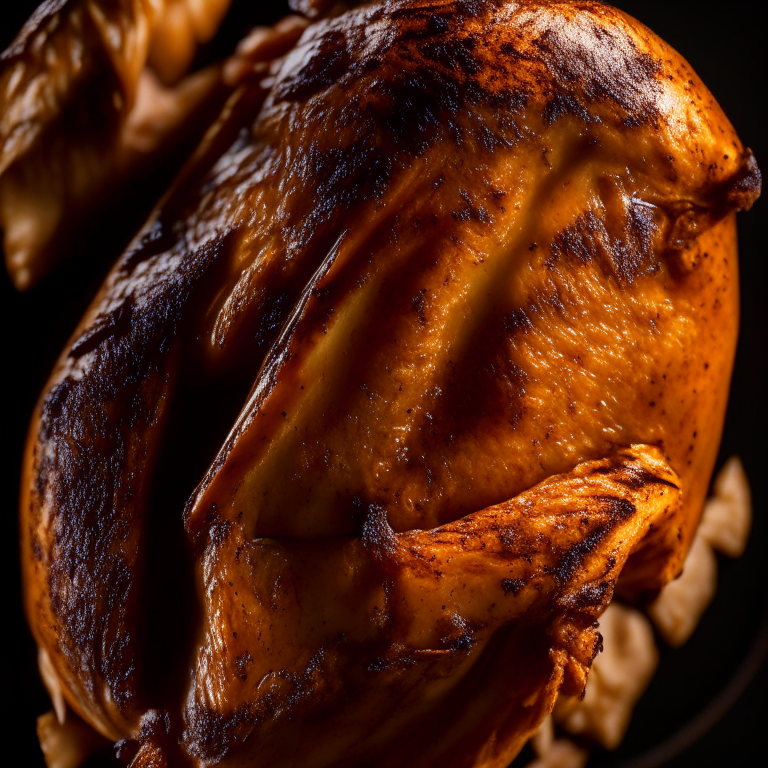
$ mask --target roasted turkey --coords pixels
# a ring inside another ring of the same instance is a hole
[[[677,575],[695,532],[719,443],[737,333],[738,307],[735,213],[750,207],[760,192],[760,172],[713,98],[682,58],[638,22],[599,2],[387,0],[361,4],[297,3],[312,20],[296,44],[289,34],[266,76],[260,68],[228,85],[226,105],[175,182],[110,274],[56,365],[33,417],[22,473],[21,528],[26,611],[53,688],[133,766],[508,766],[562,692],[579,695],[600,645],[598,619],[615,594],[642,601]]]
[[[297,38],[306,22],[291,16],[266,35],[257,33],[222,66],[220,61],[182,78],[200,43],[209,41],[232,0],[51,0],[41,5],[8,49],[0,54],[0,225],[7,268],[15,287],[24,290],[34,285],[60,262],[92,249],[109,250],[145,218],[185,156],[191,153],[237,83],[244,64],[253,65],[285,51]]]

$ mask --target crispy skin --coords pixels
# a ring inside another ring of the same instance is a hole
[[[656,589],[677,574],[697,523],[720,436],[737,325],[735,216],[759,194],[759,171],[708,92],[679,57],[634,20],[597,3],[401,2],[365,6],[312,26],[280,66],[265,104],[254,87],[240,87],[167,201],[114,269],[52,375],[32,425],[23,480],[22,535],[27,610],[37,641],[48,651],[71,706],[109,738],[138,737],[144,756],[178,748],[195,759],[228,764],[422,764],[440,756],[446,765],[505,765],[550,707],[562,682],[577,691],[597,646],[592,623],[610,599],[617,577],[628,595]],[[174,659],[189,653],[195,676],[159,692],[141,661],[170,627],[147,617],[143,598],[176,603],[197,582],[200,613],[175,638]],[[183,513],[192,572],[182,570],[180,503],[167,489],[201,480],[192,471],[219,450]],[[149,709],[168,708],[170,737],[140,727]],[[177,552],[156,545],[153,525],[175,531]],[[679,511],[666,514],[666,498],[680,489]],[[300,732],[318,751],[298,755]],[[160,582],[157,561],[174,561]],[[520,541],[504,539],[510,525]]]

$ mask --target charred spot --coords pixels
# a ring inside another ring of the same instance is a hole
[[[601,182],[601,198],[605,206],[605,216],[601,217],[591,210],[583,214],[557,234],[550,245],[551,256],[547,263],[553,265],[559,260],[565,258],[584,265],[596,258],[605,274],[613,276],[619,284],[631,285],[638,276],[655,274],[660,267],[655,241],[660,232],[660,210],[624,194],[618,181],[604,178]]]
[[[475,18],[481,15],[488,7],[488,0],[457,0],[456,5],[456,13],[462,20]]]
[[[183,735],[183,746],[188,753],[196,757],[218,760],[230,749],[232,744],[243,740],[252,729],[259,718],[264,716],[264,708],[274,703],[274,694],[270,691],[256,704],[249,703],[238,707],[232,714],[224,715],[211,708],[197,704],[187,707],[185,713],[185,725]]]
[[[41,438],[48,438],[52,433],[52,427],[59,419],[64,418],[68,410],[68,404],[75,394],[77,387],[76,381],[72,376],[68,376],[52,386],[42,403],[41,432]],[[41,447],[36,453],[44,453]],[[38,455],[38,461],[46,459]],[[43,478],[42,472],[38,480]]]
[[[208,530],[209,540],[214,543],[219,544],[223,543],[228,537],[232,531],[232,525],[231,521],[220,519],[216,519],[210,526]]]
[[[524,308],[518,308],[504,317],[504,327],[506,332],[510,334],[514,334],[520,331],[526,332],[533,328],[533,324],[529,318]]]
[[[500,52],[506,56],[512,58],[519,58],[520,54],[514,44],[508,41],[504,41],[500,46]]]
[[[376,199],[384,193],[394,171],[396,159],[378,145],[375,133],[365,133],[345,147],[334,144],[329,147],[315,140],[299,149],[296,159],[296,167],[302,170],[293,177],[297,185],[298,199],[309,195],[315,203],[310,212],[296,223],[294,232],[297,248],[305,248],[318,232],[328,232],[333,240],[339,235],[333,232],[333,224],[342,214],[363,200]],[[322,244],[320,240],[317,246],[320,252],[327,252],[333,243]],[[361,117],[351,116],[350,120],[359,122]],[[362,124],[366,124],[370,118],[365,118]]]
[[[321,180],[317,192],[322,213],[326,213],[328,219],[339,206],[352,206],[358,198],[375,198],[383,193],[391,177],[393,169],[393,159],[380,148],[372,144],[368,138],[362,138],[345,149],[332,148],[323,150],[317,145],[311,145],[309,157],[311,178]]]
[[[600,251],[604,268],[613,274],[620,283],[631,284],[638,275],[655,273],[660,268],[653,242],[660,230],[661,212],[655,207],[625,193],[622,183],[614,179],[603,178],[599,182],[602,202],[605,207],[605,234],[600,238],[602,247]]]
[[[621,120],[621,124],[626,128],[630,129],[634,129],[642,127],[643,122],[635,116],[627,116]]]
[[[547,28],[533,43],[546,69],[552,72],[558,92],[565,94],[578,94],[577,99],[592,103],[599,101],[609,101],[616,104],[633,124],[638,126],[656,122],[659,112],[655,102],[660,89],[656,77],[661,65],[645,53],[641,53],[629,36],[615,33],[588,20],[588,16],[576,16],[572,19],[582,34],[566,36],[554,28]]]
[[[500,583],[505,596],[511,593],[514,597],[518,595],[525,585],[524,579],[502,579]]]
[[[569,607],[575,609],[583,609],[602,605],[611,599],[612,591],[612,584],[606,580],[598,583],[592,583],[584,585],[578,592],[574,594],[569,602]]]
[[[445,138],[454,143],[462,143],[463,132],[456,119],[466,103],[468,94],[459,81],[444,75],[434,68],[422,65],[397,75],[383,84],[381,104],[371,108],[377,110],[375,121],[386,129],[388,136],[395,146],[417,156],[421,155],[439,139]]]
[[[236,675],[243,681],[247,680],[249,666],[253,663],[253,659],[251,655],[247,650],[237,656],[234,661]]]
[[[505,133],[511,137],[522,138],[522,133],[514,122],[504,122],[510,121],[512,116],[522,114],[530,102],[531,94],[524,88],[502,87],[499,91],[487,94],[487,99],[489,106],[504,113],[500,117],[500,125],[505,126]]]
[[[288,292],[281,292],[276,295],[266,295],[260,304],[257,324],[253,334],[257,345],[261,348],[265,348],[273,341],[284,322],[290,308]]]
[[[593,647],[593,659],[600,653],[604,652],[604,643],[602,634],[600,632],[596,632],[595,641]]]
[[[39,562],[43,561],[44,555],[44,550],[39,538],[36,533],[32,528],[29,533],[30,543],[35,559]]]
[[[465,188],[459,188],[458,192],[461,203],[459,207],[452,212],[453,218],[458,221],[464,221],[477,220],[485,222],[489,219],[487,213],[482,206],[476,206],[471,194]]]
[[[568,549],[559,559],[550,572],[563,584],[570,580],[588,555],[595,551],[601,540],[617,525],[634,515],[636,511],[635,505],[626,499],[619,497],[607,495],[593,496],[594,501],[599,502],[601,509],[601,513],[608,516],[608,522],[598,525],[580,541]]]
[[[603,512],[609,514],[612,520],[612,526],[627,519],[634,515],[636,511],[635,505],[627,499],[619,497],[607,495],[601,495],[593,497],[595,500],[600,501],[603,506]]]
[[[116,308],[105,315],[100,316],[73,344],[68,355],[76,359],[92,351],[104,341],[113,337],[118,337],[126,333],[130,325],[133,306],[133,298],[129,295]]]
[[[372,551],[373,555],[378,559],[382,559],[387,555],[391,556],[396,553],[398,544],[393,531],[388,522],[385,508],[377,504],[371,504],[368,509],[368,514],[362,527],[361,539],[364,546]]]
[[[450,27],[449,19],[447,15],[439,12],[434,12],[427,18],[426,29],[426,34],[432,36],[442,36],[446,34]]]
[[[312,48],[307,61],[298,72],[294,72],[280,82],[276,88],[275,99],[285,101],[304,101],[334,83],[346,73],[350,66],[351,59],[344,33],[337,29],[326,32],[322,37],[311,42]]]
[[[561,118],[567,115],[572,115],[576,117],[586,124],[591,123],[591,118],[587,110],[574,96],[564,93],[557,93],[546,104],[543,111],[543,120],[547,126],[551,126]]]
[[[525,97],[513,89],[508,93],[494,94],[482,86],[475,77],[485,67],[475,50],[479,46],[474,36],[465,32],[461,9],[455,6],[450,11],[442,14],[431,9],[426,13],[411,7],[391,11],[390,18],[394,21],[401,15],[408,18],[402,25],[392,25],[392,39],[378,55],[390,65],[378,74],[375,90],[366,98],[364,106],[359,103],[349,111],[349,118],[356,112],[379,140],[395,150],[419,156],[438,140],[446,140],[460,145],[471,140],[490,150],[519,138],[520,132],[508,114],[490,124],[475,114],[477,107],[501,107],[503,102],[518,107]],[[437,29],[447,29],[437,39]],[[359,98],[357,87],[354,99]]]
[[[571,579],[586,557],[593,552],[603,537],[611,530],[612,526],[608,525],[601,525],[567,550],[549,571],[561,584],[565,584]]]
[[[391,665],[388,659],[381,657],[377,657],[370,662],[366,667],[366,671],[374,672],[375,673],[387,671]]]
[[[426,28],[430,35],[435,33],[427,26],[432,15],[441,16],[446,24],[445,30],[449,29],[451,25],[460,24],[469,19],[477,17],[487,10],[489,0],[458,0],[452,5],[450,13],[441,12],[440,6],[435,7],[429,3],[423,7],[407,5],[396,6],[387,12],[388,17],[397,21],[421,20],[425,23],[422,28]]]
[[[423,45],[420,50],[426,59],[440,64],[448,69],[457,69],[468,75],[474,75],[482,70],[482,64],[478,61],[473,52],[476,46],[475,37],[469,36],[464,38],[448,37]]]
[[[627,206],[627,223],[628,237],[632,240],[634,245],[633,249],[640,257],[640,261],[648,259],[653,246],[653,239],[658,229],[653,207],[642,203],[631,197]]]
[[[420,324],[425,325],[427,324],[427,319],[425,314],[426,304],[426,297],[427,289],[423,289],[411,299],[411,309],[417,316]]]
[[[553,263],[565,257],[583,264],[589,263],[594,256],[593,246],[596,236],[600,229],[601,223],[598,218],[593,212],[589,211],[581,216],[573,223],[556,235],[550,246],[551,259]]]
[[[471,651],[475,644],[475,640],[474,633],[470,630],[465,630],[448,642],[445,647],[447,650],[459,653]]]
[[[159,254],[170,250],[177,244],[179,236],[172,226],[161,215],[142,233],[133,245],[120,260],[118,268],[121,273],[129,274],[141,263],[150,259]]]
[[[361,63],[360,67],[363,73],[373,73],[380,69],[383,63],[381,59],[374,57],[370,57]]]
[[[678,490],[678,486],[674,483],[656,475],[642,467],[630,465],[624,465],[616,475],[614,479],[618,483],[632,490],[638,490],[644,486],[653,484],[666,486]]]

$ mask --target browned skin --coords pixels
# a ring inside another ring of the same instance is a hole
[[[550,707],[561,685],[578,692],[597,646],[594,622],[618,586],[631,596],[658,588],[677,573],[696,526],[720,436],[737,326],[735,211],[749,206],[759,193],[760,173],[709,93],[681,58],[634,20],[597,3],[477,2],[375,3],[313,25],[283,62],[265,102],[251,85],[240,88],[166,203],[115,267],[52,376],[32,426],[23,480],[22,537],[28,615],[38,642],[48,650],[71,705],[106,736],[137,738],[137,765],[150,765],[163,750],[198,765],[382,765],[505,766]],[[145,658],[163,645],[191,674],[157,683]],[[162,614],[189,594],[194,573],[198,599],[185,625],[163,624]],[[205,474],[185,510],[186,549],[180,544],[182,499]]]

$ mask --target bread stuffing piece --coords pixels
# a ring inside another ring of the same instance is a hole
[[[706,502],[697,533],[714,549],[731,558],[739,557],[745,550],[749,537],[752,521],[752,508],[750,487],[743,465],[738,457],[734,456],[727,461],[715,478],[713,487],[714,493]]]
[[[665,586],[658,597],[648,608],[648,613],[665,641],[673,647],[680,647],[690,638],[716,593],[717,585],[717,565],[716,550],[730,557],[738,557],[745,549],[751,525],[752,514],[749,485],[740,460],[733,456],[722,468],[714,483],[714,495],[707,500],[699,526],[679,577]]]
[[[528,763],[526,768],[584,768],[589,758],[589,750],[567,738],[555,737],[553,719],[550,714],[542,723],[531,741],[532,747],[537,757],[534,761]]]
[[[37,735],[47,768],[80,768],[89,758],[109,751],[110,743],[70,711],[64,721],[60,720],[52,710],[37,718]]]

